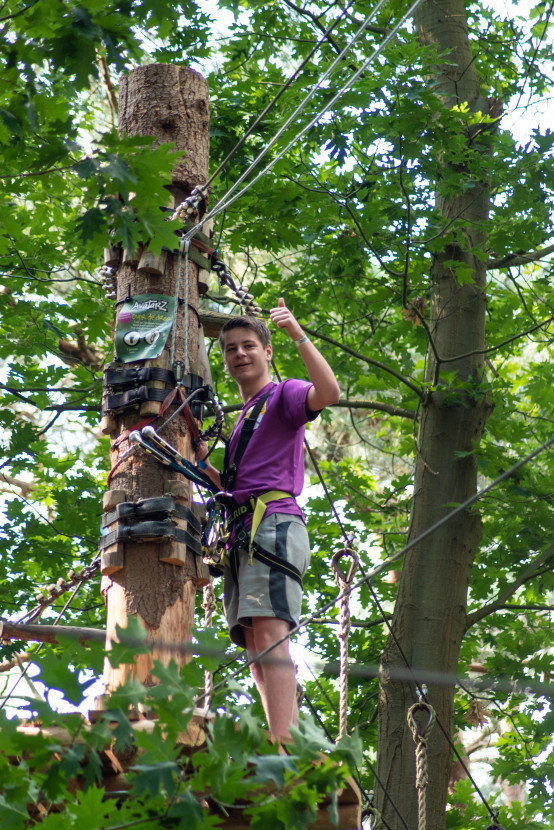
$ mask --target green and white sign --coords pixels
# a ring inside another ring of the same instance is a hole
[[[175,297],[157,294],[142,294],[134,296],[129,300],[125,301],[120,308],[116,322],[115,345],[117,359],[125,363],[139,360],[155,358],[160,355],[167,341],[170,330],[174,320],[175,308]]]

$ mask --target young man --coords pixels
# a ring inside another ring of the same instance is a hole
[[[282,298],[269,314],[274,324],[284,329],[295,343],[305,364],[309,381],[289,380],[277,385],[270,380],[272,348],[268,326],[261,319],[250,317],[233,318],[223,326],[220,341],[226,370],[237,383],[244,406],[229,441],[228,460],[231,466],[236,457],[244,422],[264,398],[251,435],[233,475],[222,476],[208,463],[206,471],[218,486],[228,488],[238,506],[238,521],[232,523],[230,546],[231,567],[226,567],[224,575],[224,607],[232,641],[245,648],[251,660],[288,634],[300,618],[302,592],[301,579],[308,567],[310,555],[309,543],[302,513],[295,500],[302,490],[304,473],[303,441],[306,423],[314,419],[323,408],[338,401],[339,388],[332,369],[304,332]],[[290,737],[290,725],[298,722],[295,668],[289,655],[288,637],[259,661],[252,663],[252,672],[259,690],[271,733],[278,741]],[[199,448],[199,458],[204,457],[205,446]],[[264,516],[258,525],[260,509]],[[257,508],[255,518],[252,509],[253,503]]]

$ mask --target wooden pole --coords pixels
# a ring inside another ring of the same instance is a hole
[[[171,658],[181,665],[189,658],[184,651],[177,655],[161,647],[161,641],[183,643],[189,640],[194,615],[195,591],[206,582],[206,572],[197,556],[182,542],[153,539],[146,541],[117,541],[104,551],[102,566],[102,591],[107,604],[106,642],[108,649],[118,626],[125,626],[130,616],[138,618],[145,627],[152,649],[150,654],[137,655],[134,665],[113,669],[106,660],[104,679],[107,693],[122,684],[129,674],[147,685],[155,682],[150,673],[153,658],[167,664]],[[183,154],[174,169],[167,188],[171,197],[169,208],[180,204],[196,185],[204,185],[208,177],[209,137],[209,111],[207,82],[197,72],[183,67],[156,64],[139,67],[122,80],[120,90],[120,134],[155,136],[159,142],[173,142]],[[183,260],[178,257],[177,249],[154,258],[143,244],[138,251],[118,252],[112,248],[107,249],[106,260],[116,271],[116,322],[124,298],[145,294],[174,297],[178,281],[180,287],[175,333],[171,332],[161,354],[158,358],[124,363],[124,368],[153,366],[171,370],[171,357],[182,359],[185,352],[185,332],[188,327],[189,370],[196,374],[199,342],[199,329],[197,320],[199,268],[192,260],[188,261],[189,295],[184,298]],[[104,511],[112,511],[118,504],[172,494],[180,505],[191,506],[190,483],[139,448],[125,457],[129,448],[128,433],[141,420],[152,417],[154,427],[158,427],[160,402],[148,401],[131,408],[105,410],[101,428],[111,436],[111,456],[112,474],[109,491],[104,496]],[[163,437],[186,458],[193,460],[191,441],[183,416],[178,416],[163,432]],[[177,519],[178,526],[188,528],[183,519]],[[172,405],[165,417],[175,411],[176,405]]]

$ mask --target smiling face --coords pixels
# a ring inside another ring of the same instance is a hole
[[[224,332],[223,353],[225,368],[237,383],[243,400],[248,400],[269,382],[269,368],[272,352],[272,345],[263,346],[257,334],[252,329],[240,327]]]

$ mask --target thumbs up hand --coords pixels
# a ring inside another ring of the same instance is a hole
[[[270,317],[273,323],[280,328],[284,328],[293,340],[299,340],[303,335],[303,331],[298,322],[292,313],[287,307],[283,298],[279,298],[278,302],[278,306],[270,309]]]

